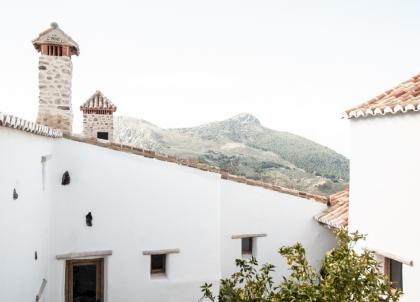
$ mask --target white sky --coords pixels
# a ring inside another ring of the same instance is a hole
[[[344,154],[348,154],[348,121],[340,119],[342,111],[367,100],[418,73],[420,61],[420,1],[356,1],[345,1],[217,0],[205,1],[195,0],[101,1],[97,0],[71,1],[0,1],[0,111],[35,120],[38,100],[37,55],[30,41],[54,21],[80,45],[82,55],[73,58],[73,93],[74,127],[77,133],[81,128],[81,114],[77,107],[99,88],[118,106],[117,114],[132,116],[148,120],[162,127],[184,127],[227,118],[241,112],[248,112],[258,117],[264,126],[302,135],[326,145]]]

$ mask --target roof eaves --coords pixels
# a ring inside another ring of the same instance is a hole
[[[326,225],[331,228],[347,228],[348,224],[349,199],[349,198],[349,191],[348,189],[334,194],[329,197],[330,201],[328,204],[330,206],[318,215],[315,216],[314,219],[319,222]]]
[[[418,74],[403,82],[372,99],[362,104],[345,111],[343,114],[343,118],[352,119],[363,117],[382,116],[389,114],[394,114],[420,111],[420,74]]]
[[[0,126],[3,127],[10,128],[27,132],[43,136],[55,138],[61,138],[63,135],[62,131],[58,129],[51,128],[47,126],[42,125],[11,115],[0,112]]]
[[[387,106],[380,108],[370,108],[362,110],[363,109],[358,109],[344,112],[343,114],[343,118],[349,119],[362,117],[377,116],[383,116],[389,114],[406,113],[411,111],[415,112],[420,111],[420,103],[409,103],[411,104],[403,105]]]

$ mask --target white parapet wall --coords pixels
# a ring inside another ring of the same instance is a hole
[[[5,290],[0,291],[0,301],[30,301],[35,299],[44,278],[48,281],[40,301],[53,302],[64,302],[65,282],[65,264],[68,259],[105,258],[105,301],[149,301],[196,301],[201,297],[200,286],[205,282],[214,283],[233,272],[235,259],[241,257],[241,237],[253,235],[257,259],[262,263],[269,262],[277,265],[276,280],[287,273],[287,267],[276,251],[282,246],[302,242],[307,249],[310,262],[317,266],[327,250],[331,249],[335,243],[332,232],[314,221],[313,217],[327,207],[323,203],[223,179],[219,173],[214,173],[111,149],[62,138],[52,139],[0,126],[0,233],[3,244],[0,250],[0,283]],[[163,252],[167,254],[166,276],[150,277],[150,256]],[[61,180],[65,170],[70,174],[70,184],[63,186]],[[91,227],[86,224],[86,215],[90,212],[93,218]],[[12,195],[15,186],[19,195],[18,200],[13,200]],[[38,260],[34,260],[34,251],[38,250]],[[40,163],[43,157],[46,164]]]
[[[50,257],[49,251],[50,237],[50,188],[43,189],[43,181],[48,183],[51,164],[49,157],[52,153],[52,138],[32,134],[18,130],[0,127],[0,260],[0,301],[34,301],[44,279],[48,279],[48,264]],[[17,199],[13,198],[13,189],[16,189]],[[41,162],[43,156],[46,156],[44,163]],[[35,252],[38,256],[35,261]]]
[[[215,282],[220,276],[220,208],[219,191],[220,175],[126,153],[68,140],[63,140],[55,144],[54,170],[51,177],[54,194],[52,205],[52,237],[51,254],[55,255],[94,250],[112,250],[112,256],[106,257],[106,291],[107,301],[192,301],[200,296],[200,285],[206,281]],[[150,255],[143,255],[144,250],[180,249],[180,252],[168,256],[167,278],[153,279],[150,275]],[[65,261],[51,258],[51,301],[63,301]],[[71,183],[66,186],[57,185],[57,181],[67,169],[71,178]],[[85,216],[89,211],[93,216],[93,227],[87,227],[84,221]]]
[[[242,258],[241,251],[241,239],[236,237],[254,236],[254,255],[261,264],[270,263],[276,266],[275,280],[279,281],[283,275],[288,276],[287,264],[278,252],[280,247],[292,245],[299,242],[304,245],[311,265],[318,268],[326,252],[334,247],[336,242],[331,230],[327,229],[311,218],[323,211],[327,206],[319,202],[273,191],[258,187],[249,186],[223,179],[221,186],[221,196],[222,222],[221,231],[222,253],[222,276],[226,277],[237,271],[233,259]]]

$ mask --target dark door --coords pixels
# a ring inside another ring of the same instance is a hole
[[[102,259],[74,260],[68,260],[66,263],[66,302],[103,302],[103,266],[104,260]]]

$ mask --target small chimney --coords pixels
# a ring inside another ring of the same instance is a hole
[[[84,137],[91,139],[97,139],[112,142],[113,138],[113,114],[118,108],[106,97],[99,91],[96,91],[87,101],[80,106],[80,109],[83,113],[83,133]]]

